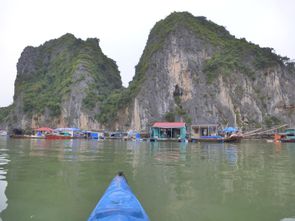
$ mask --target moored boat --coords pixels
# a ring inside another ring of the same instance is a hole
[[[280,134],[280,141],[284,143],[295,143],[295,128],[288,128],[290,129],[286,129],[284,133]]]
[[[31,137],[31,135],[27,135],[17,134],[13,134],[9,135],[10,138],[14,138],[21,139],[25,138],[26,140],[27,138],[30,139]]]
[[[57,134],[49,134],[45,135],[45,138],[48,139],[73,139],[73,137],[69,135]]]
[[[242,135],[238,133],[237,134],[233,134],[228,137],[225,137],[223,138],[223,142],[233,143],[237,143],[241,142],[242,138],[243,140],[243,135]]]
[[[46,134],[45,137],[47,139],[72,139],[85,138],[84,135],[79,128],[57,128],[53,130],[52,133]]]
[[[198,138],[194,138],[190,140],[193,142],[205,142],[222,143],[237,143],[241,142],[241,141],[243,137],[241,136],[237,136],[223,137],[218,135],[216,136],[202,136]]]
[[[234,143],[239,143],[243,139],[243,135],[239,132],[237,128],[231,127],[224,128],[222,131],[218,131],[218,124],[201,124],[197,125],[192,125],[191,128],[191,136],[190,140],[193,142],[208,142],[221,143],[225,142]]]
[[[8,135],[7,131],[3,130],[0,129],[0,136],[7,136]]]
[[[104,221],[114,221],[118,220],[123,221],[150,221],[146,213],[140,203],[136,197],[132,192],[129,186],[125,177],[122,172],[119,172],[112,181],[107,189],[104,194],[99,201],[87,221],[95,221],[99,220]]]

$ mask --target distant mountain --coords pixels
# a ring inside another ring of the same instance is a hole
[[[75,38],[72,34],[67,34],[58,39],[49,41],[37,48],[28,47],[23,51],[17,66],[17,78],[15,82],[15,93],[13,106],[0,109],[0,123],[11,128],[15,127],[28,128],[46,125],[54,127],[61,126],[71,126],[93,129],[105,128],[114,129],[126,129],[147,130],[154,121],[184,121],[189,124],[202,123],[218,123],[222,125],[233,125],[245,128],[268,126],[286,123],[295,124],[295,65],[288,58],[279,56],[270,48],[262,48],[243,39],[237,39],[224,28],[208,20],[204,17],[196,17],[186,12],[174,12],[164,19],[156,23],[149,35],[147,43],[136,69],[136,73],[128,88],[123,88],[117,65],[114,61],[108,58],[101,52],[98,39],[89,39],[85,41]]]
[[[32,128],[45,125],[55,127],[61,126],[62,127],[67,126],[89,128],[97,128],[102,126],[95,120],[95,116],[99,109],[100,103],[111,91],[122,88],[121,78],[116,63],[111,59],[105,56],[99,46],[99,40],[94,38],[85,41],[76,38],[71,34],[67,34],[57,39],[51,40],[38,47],[26,47],[22,53],[17,65],[17,75],[15,83],[15,90],[14,99],[9,118],[5,118],[10,128]]]

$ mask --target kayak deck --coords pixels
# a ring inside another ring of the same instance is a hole
[[[111,221],[109,220],[116,221],[149,221],[148,217],[140,203],[136,197],[132,192],[123,174],[124,173],[119,173],[112,181],[102,197],[92,212],[88,220],[89,221],[94,221],[98,220],[105,221]]]

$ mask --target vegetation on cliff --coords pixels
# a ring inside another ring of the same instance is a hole
[[[247,75],[255,81],[254,74],[255,71],[264,69],[268,67],[272,67],[278,65],[284,65],[285,62],[289,60],[287,57],[282,57],[274,53],[273,48],[261,48],[257,45],[248,42],[244,39],[231,39],[224,43],[218,52],[215,53],[206,63],[204,68],[204,72],[206,73],[208,78],[208,82],[212,82],[213,79],[220,74],[227,75],[231,75],[229,74],[237,71]]]
[[[181,27],[188,29],[200,39],[214,47],[216,51],[211,58],[207,60],[203,68],[204,73],[206,73],[208,83],[210,83],[220,74],[226,76],[236,71],[238,71],[254,79],[254,70],[261,69],[276,65],[283,65],[288,58],[280,56],[274,53],[273,49],[269,48],[261,48],[257,45],[248,42],[244,39],[237,39],[232,35],[222,26],[220,26],[211,21],[207,20],[206,17],[196,17],[187,12],[174,12],[164,19],[156,23],[150,32],[146,46],[135,71],[135,75],[128,88],[120,91],[116,91],[107,99],[102,104],[101,111],[97,116],[97,120],[103,123],[107,123],[111,119],[115,119],[116,115],[118,109],[126,107],[135,97],[140,90],[142,85],[146,78],[146,71],[151,68],[150,63],[153,54],[163,47],[169,34],[177,31]],[[167,118],[172,119],[172,115],[186,116],[180,104],[176,102],[178,109],[172,113],[168,113]]]
[[[12,110],[13,106],[14,105],[10,105],[6,107],[0,107],[0,123],[4,123],[8,121],[9,115]]]
[[[204,17],[196,17],[186,12],[174,12],[164,19],[156,23],[149,35],[147,43],[139,62],[135,69],[135,75],[127,88],[123,88],[117,65],[114,61],[103,54],[99,46],[99,40],[94,38],[85,41],[75,38],[72,34],[67,34],[58,39],[49,41],[39,47],[26,47],[18,63],[18,73],[15,85],[15,95],[14,100],[21,100],[25,114],[29,115],[47,112],[51,117],[60,116],[62,103],[75,88],[83,93],[82,107],[87,111],[92,111],[97,121],[105,125],[111,125],[118,117],[119,111],[130,106],[132,102],[141,89],[147,77],[147,73],[151,73],[157,69],[155,63],[150,63],[156,58],[152,57],[166,46],[171,34],[179,34],[184,29],[188,30],[190,36],[200,39],[205,51],[209,46],[212,52],[200,66],[207,77],[207,83],[212,83],[219,75],[228,76],[238,72],[253,80],[258,77],[256,71],[275,66],[286,66],[289,73],[295,73],[294,64],[287,63],[288,59],[275,54],[272,48],[262,48],[243,39],[237,39],[224,28],[208,20]],[[175,107],[163,117],[168,121],[173,121],[180,117],[189,123],[191,119],[181,100],[181,94],[175,92],[173,96]],[[0,108],[0,122],[4,119],[9,109]],[[276,122],[275,118],[270,117],[265,123]]]
[[[84,107],[90,110],[94,108],[98,104],[104,101],[109,94],[115,89],[119,89],[122,88],[122,84],[120,75],[116,63],[111,59],[105,56],[102,52],[100,48],[96,46],[98,43],[96,39],[88,39],[85,43],[83,47],[80,49],[79,54],[76,58],[76,64],[81,66],[82,65],[87,68],[87,72],[89,72],[93,80],[88,87],[86,96],[83,101]]]
[[[59,116],[61,112],[61,105],[63,98],[64,100],[78,82],[85,81],[85,87],[80,89],[82,93],[85,89],[86,96],[83,102],[84,107],[90,110],[95,106],[97,101],[104,99],[112,89],[122,88],[122,83],[117,66],[114,61],[106,57],[102,52],[100,48],[98,39],[88,39],[85,41],[76,38],[70,34],[66,34],[60,38],[49,41],[37,48],[27,47],[24,51],[18,63],[18,73],[15,85],[15,99],[19,96],[23,96],[23,109],[26,114],[33,114],[44,113],[45,110],[49,111],[51,116]]]
[[[232,35],[222,26],[220,26],[202,16],[196,17],[187,12],[174,12],[164,19],[156,23],[150,34],[148,43],[146,49],[145,48],[146,55],[141,58],[140,65],[144,67],[148,67],[148,62],[151,55],[162,47],[169,33],[176,31],[178,27],[184,27],[191,31],[199,38],[213,46],[216,51],[212,57],[208,59],[203,70],[207,75],[209,83],[218,75],[221,74],[227,75],[235,71],[238,71],[252,77],[255,70],[278,65],[283,65],[290,58],[278,56],[272,48],[262,48],[255,44],[248,42],[243,38],[239,40]],[[137,78],[143,78],[144,74],[141,72],[137,72]]]

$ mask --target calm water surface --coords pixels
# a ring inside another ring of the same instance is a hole
[[[82,140],[56,141],[40,140],[19,140],[0,137],[0,216],[3,221],[53,221],[85,221],[117,171],[124,171],[131,187],[141,202],[152,221],[247,221],[268,221],[295,220],[295,144],[281,144],[267,143],[260,141],[243,142],[239,144],[160,143],[138,142],[110,141],[103,142]]]

